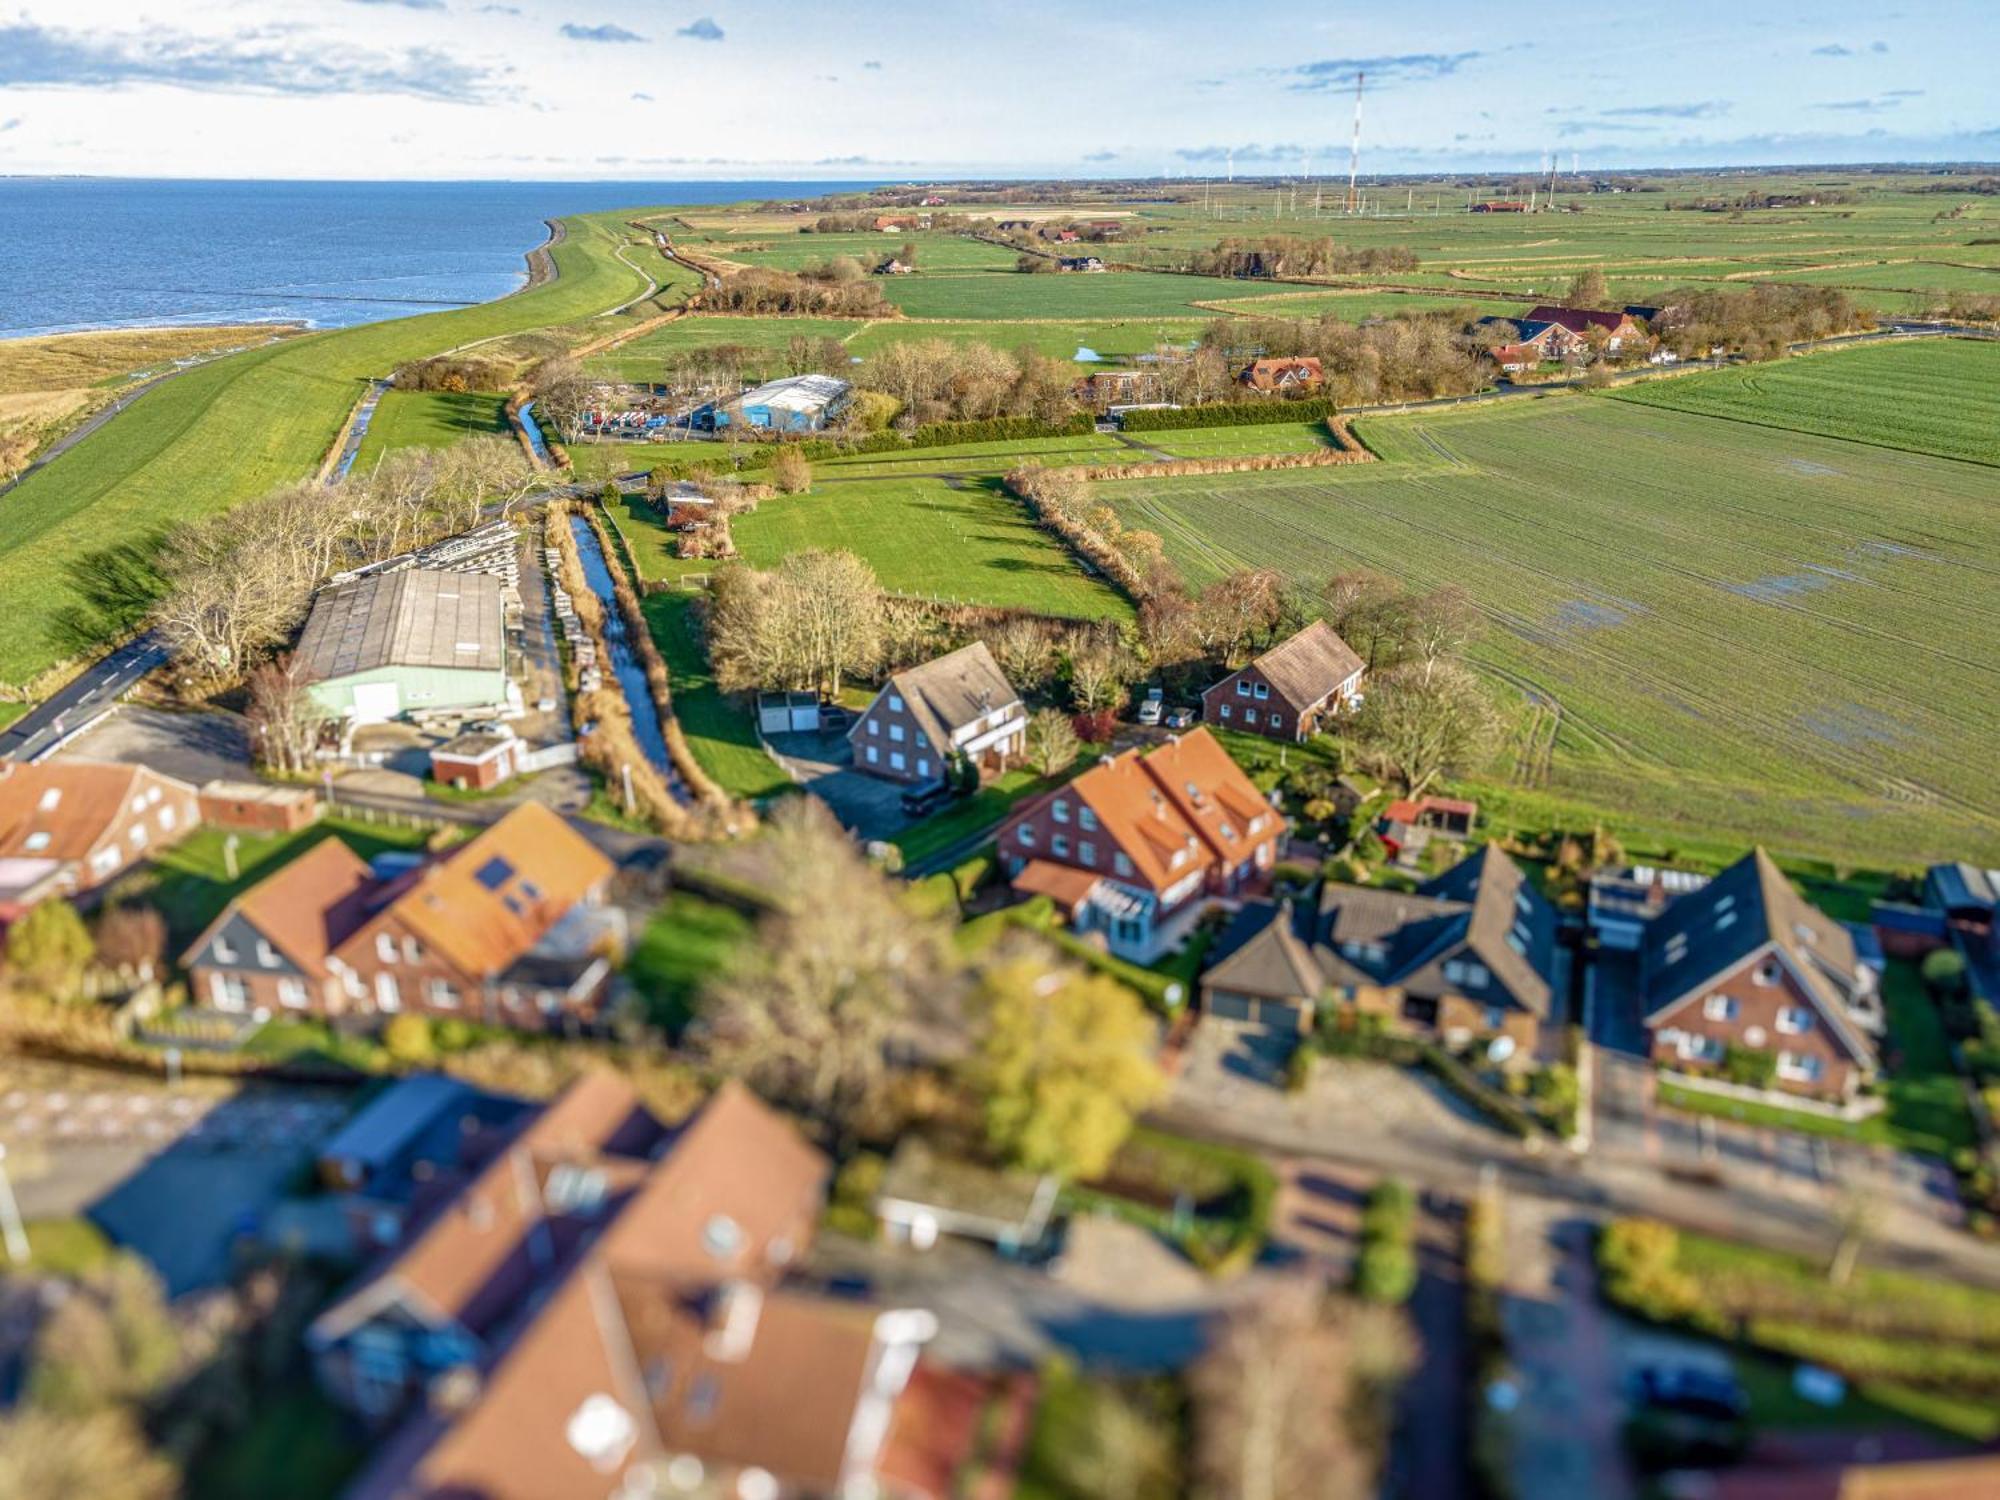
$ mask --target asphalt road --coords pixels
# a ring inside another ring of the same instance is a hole
[[[68,736],[82,729],[112,707],[138,683],[169,660],[169,652],[156,633],[148,631],[85,670],[79,677],[0,733],[0,759],[31,761],[46,755]]]

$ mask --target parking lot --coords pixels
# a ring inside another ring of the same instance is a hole
[[[779,733],[768,736],[769,744],[795,781],[827,805],[844,827],[864,840],[889,839],[902,831],[911,821],[901,806],[904,784],[869,775],[854,767],[852,749],[843,731]]]

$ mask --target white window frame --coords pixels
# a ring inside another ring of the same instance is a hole
[[[1804,1006],[1784,1005],[1779,1008],[1774,1028],[1781,1034],[1798,1036],[1808,1034],[1813,1030],[1814,1016],[1810,1008]]]
[[[1706,1020],[1720,1022],[1734,1022],[1740,1013],[1740,1003],[1735,997],[1720,993],[1713,993],[1705,997],[1703,1004],[1703,1015]]]

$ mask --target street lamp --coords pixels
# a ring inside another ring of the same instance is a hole
[[[0,1143],[0,1237],[3,1241],[10,1261],[17,1266],[25,1266],[30,1256],[30,1248],[24,1224],[5,1167],[5,1145]]]

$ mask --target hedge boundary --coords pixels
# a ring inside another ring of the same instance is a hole
[[[1175,408],[1148,408],[1128,411],[1121,417],[1121,428],[1127,432],[1294,423],[1333,418],[1337,407],[1331,399],[1321,397],[1292,400],[1226,402]]]

